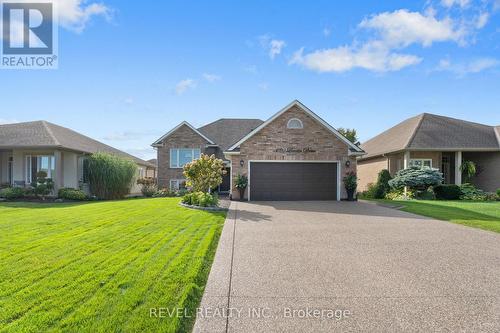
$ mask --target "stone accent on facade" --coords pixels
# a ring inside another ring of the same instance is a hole
[[[348,145],[298,106],[294,105],[246,141],[240,145],[240,155],[231,155],[232,195],[233,199],[238,199],[239,195],[237,190],[234,186],[238,174],[248,175],[248,161],[253,160],[326,161],[338,161],[340,166],[341,190],[341,198],[345,198],[346,194],[342,179],[347,171],[356,171],[356,158],[348,155]],[[303,124],[303,129],[287,129],[287,122],[292,118],[299,118]],[[350,166],[346,168],[346,162],[350,160]],[[293,152],[285,152],[291,148]],[[243,159],[243,167],[239,164]]]
[[[200,148],[201,153],[205,153],[206,146],[210,143],[186,125],[180,127],[172,134],[163,140],[163,145],[157,148],[158,166],[158,184],[159,188],[169,188],[169,184],[171,179],[184,179],[182,168],[170,168],[170,149],[177,148]]]

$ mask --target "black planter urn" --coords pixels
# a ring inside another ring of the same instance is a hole
[[[239,194],[239,201],[244,201],[244,197],[245,189],[247,188],[238,188]]]
[[[350,201],[354,201],[354,196],[355,190],[353,189],[346,189],[347,195],[347,200]]]

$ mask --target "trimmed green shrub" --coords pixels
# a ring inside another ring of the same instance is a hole
[[[400,189],[392,189],[385,195],[385,199],[392,200],[405,200],[414,199],[415,197],[415,192],[410,189],[408,189],[405,197],[404,189],[402,188]]]
[[[496,201],[500,200],[499,196],[495,193],[491,192],[486,192],[485,195],[485,200],[488,201]]]
[[[8,187],[10,188],[5,188],[1,190],[0,191],[0,198],[4,198],[8,200],[12,200],[19,199],[25,197],[25,196],[27,192],[24,188],[18,187]]]
[[[90,156],[86,160],[91,193],[98,197],[100,199],[121,199],[130,193],[130,189],[135,179],[137,172],[137,166],[133,161],[109,154],[105,153],[95,153]]]
[[[52,179],[51,178],[47,178],[47,172],[45,171],[38,171],[36,174],[36,181],[31,184],[33,188],[33,193],[38,197],[42,197],[43,199],[53,191],[54,187],[54,183]]]
[[[70,188],[60,188],[58,192],[58,197],[62,199],[69,200],[73,200],[82,201],[87,199],[87,195],[82,191],[78,189]]]
[[[463,200],[468,200],[483,201],[487,199],[487,196],[485,192],[481,190],[476,188],[476,187],[469,183],[465,183],[465,184],[460,185],[461,194],[460,199]]]
[[[497,189],[496,193],[499,198],[500,196],[500,188],[498,189]]]
[[[461,193],[462,195],[461,190],[459,186],[454,184],[445,184],[441,185],[438,185],[433,188],[436,198],[442,200],[456,200],[460,199]]]
[[[421,168],[413,167],[398,171],[393,179],[388,182],[388,183],[392,189],[399,189],[405,187],[405,186],[415,190],[425,191],[431,186],[436,186],[441,184],[443,180],[443,175],[438,169],[426,168]]]
[[[374,199],[375,197],[375,191],[377,187],[376,184],[372,183],[369,183],[367,186],[367,190],[366,190],[362,192],[358,193],[357,197],[361,199]]]
[[[485,201],[493,201],[498,200],[499,196],[497,194],[489,192],[486,192],[482,190],[477,188],[471,184],[470,183],[467,183],[460,185],[461,194],[460,199],[462,200]]]
[[[436,198],[433,189],[429,188],[429,189],[422,191],[416,191],[414,197],[418,200],[435,200]]]
[[[189,205],[205,207],[212,206],[217,206],[218,204],[218,197],[216,193],[212,194],[199,191],[197,192],[193,192],[185,194],[182,199],[182,203]]]
[[[374,198],[378,199],[382,199],[385,198],[386,192],[387,194],[390,190],[389,182],[392,178],[388,170],[384,169],[379,172],[375,189],[374,194]]]

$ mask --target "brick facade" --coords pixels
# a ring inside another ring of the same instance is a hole
[[[248,160],[272,160],[325,161],[339,161],[340,173],[342,179],[347,171],[356,171],[356,158],[353,156],[348,156],[348,145],[340,139],[311,116],[296,105],[294,105],[245,142],[240,145],[240,155],[231,155],[231,176],[234,184],[238,174],[244,175],[248,175]],[[301,120],[303,124],[303,129],[287,129],[287,122],[292,118],[297,118]],[[290,153],[282,152],[275,152],[279,148],[297,148],[299,149],[310,148],[315,152],[294,152]],[[346,193],[343,184],[341,180],[341,198],[346,198]],[[232,192],[233,198],[239,198],[238,191],[233,187]],[[350,166],[346,167],[346,160],[350,160]],[[243,160],[243,166],[239,165],[241,160]]]
[[[388,169],[388,157],[377,157],[372,159],[362,161],[358,161],[357,167],[358,177],[358,191],[362,192],[368,189],[369,184],[373,184],[377,182],[378,175],[380,171],[384,169]]]
[[[209,144],[205,139],[191,129],[190,127],[184,125],[180,127],[173,133],[163,140],[163,145],[157,148],[158,170],[158,184],[159,188],[169,188],[169,183],[171,179],[184,179],[182,168],[170,168],[170,149],[175,148],[200,148],[201,153],[205,153],[206,145]]]

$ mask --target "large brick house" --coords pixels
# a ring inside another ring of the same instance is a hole
[[[251,119],[222,119],[197,129],[186,122],[182,122],[151,145],[157,149],[158,181],[160,187],[178,188],[183,184],[182,165],[196,158],[202,153],[215,155],[225,160],[228,171],[220,190],[230,192],[234,199],[240,196],[233,185],[239,175],[246,175],[250,181],[244,197],[250,200],[339,200],[346,197],[342,179],[344,174],[349,171],[356,171],[356,157],[364,154],[363,150],[341,135],[338,131],[301,103],[295,100],[266,121]]]
[[[486,191],[496,191],[500,186],[500,126],[490,126],[433,114],[423,113],[402,122],[360,145],[368,153],[358,159],[358,171],[359,183],[358,190],[362,191],[367,189],[369,184],[376,182],[378,173],[383,169],[388,169],[392,175],[402,169],[412,166],[437,168],[443,173],[445,184],[462,184],[463,176],[460,167],[463,161],[471,161],[475,163],[477,171],[471,182],[478,187]]]

